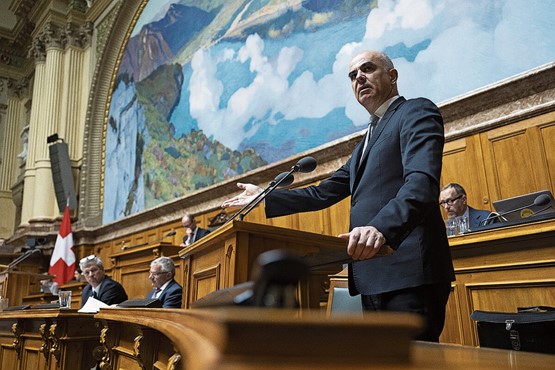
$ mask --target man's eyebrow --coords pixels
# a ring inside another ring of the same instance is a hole
[[[348,77],[352,77],[356,72],[357,70],[362,69],[366,67],[372,66],[372,67],[376,68],[377,66],[378,65],[371,61],[366,61],[359,66],[355,68],[348,73]]]

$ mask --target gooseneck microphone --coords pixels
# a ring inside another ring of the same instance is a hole
[[[126,250],[141,247],[146,246],[150,244],[154,244],[163,241],[165,238],[176,235],[176,231],[172,231],[165,234],[162,238],[152,241],[154,242],[145,242],[137,245],[129,246],[124,246],[120,249],[122,250]]]
[[[534,206],[542,206],[547,205],[551,201],[551,197],[546,194],[541,194],[534,199],[533,203],[520,207],[505,212],[499,213],[495,213],[491,214],[483,220],[479,222],[481,226],[485,225],[489,221],[493,219],[500,218],[508,214],[516,212]]]
[[[234,219],[237,218],[242,221],[247,214],[253,209],[271,192],[278,187],[284,187],[290,185],[294,179],[293,173],[296,172],[306,173],[311,172],[317,167],[317,160],[310,156],[308,156],[300,159],[288,172],[284,172],[278,175],[269,185],[269,186],[260,193],[252,200],[229,219],[226,223],[230,222]]]

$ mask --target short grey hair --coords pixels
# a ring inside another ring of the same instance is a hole
[[[85,257],[80,260],[79,266],[81,271],[83,271],[86,266],[91,265],[96,265],[102,270],[104,270],[104,268],[102,260],[98,257],[94,255],[90,255],[86,257]]]
[[[162,256],[152,261],[150,265],[152,266],[155,265],[160,265],[162,268],[162,272],[170,272],[172,276],[172,279],[175,275],[175,267],[174,263],[172,259],[168,257]]]

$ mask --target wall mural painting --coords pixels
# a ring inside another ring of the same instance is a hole
[[[141,14],[126,47],[113,92],[107,129],[104,205],[103,222],[107,223],[313,148],[364,129],[368,117],[352,96],[347,75],[348,63],[353,55],[364,49],[383,50],[391,56],[400,74],[399,90],[406,97],[427,96],[437,103],[555,60],[554,27],[555,2],[520,0],[388,0],[380,1],[344,0],[150,0]]]

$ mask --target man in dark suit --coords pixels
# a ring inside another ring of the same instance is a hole
[[[194,215],[187,213],[182,219],[182,225],[186,230],[186,234],[183,238],[183,242],[181,245],[182,247],[187,246],[195,242],[210,233],[210,230],[204,229],[198,227],[195,220]]]
[[[429,100],[422,98],[406,100],[398,95],[397,86],[398,73],[389,57],[381,52],[367,51],[354,56],[348,74],[356,99],[370,113],[371,121],[368,131],[354,151],[350,159],[332,175],[317,186],[272,192],[266,197],[265,208],[267,217],[324,209],[351,195],[350,232],[338,236],[348,239],[347,253],[354,260],[349,265],[349,289],[352,295],[361,294],[362,304],[366,311],[401,311],[421,314],[425,321],[425,329],[415,339],[438,342],[444,323],[446,306],[454,273],[444,225],[438,205],[439,187],[444,139],[443,122],[438,108]],[[241,207],[263,190],[254,185],[238,183],[238,187],[245,192],[224,202],[223,207]],[[383,245],[389,245],[394,251],[391,255],[373,258]]]
[[[175,272],[175,268],[172,258],[162,256],[151,262],[150,266],[149,277],[152,283],[154,289],[148,293],[147,298],[154,298],[160,300],[163,308],[181,308],[182,302],[182,286],[174,280]]]
[[[488,221],[493,221],[493,219],[486,221],[487,217],[491,214],[489,211],[475,209],[467,205],[467,195],[465,189],[460,184],[454,183],[449,183],[442,188],[440,194],[440,204],[445,208],[448,218],[452,218],[464,216],[467,216],[469,221],[470,231],[477,229],[479,227],[484,225],[484,222],[489,223]]]
[[[80,260],[80,268],[85,279],[89,283],[83,289],[81,303],[82,308],[90,296],[93,297],[109,305],[118,304],[128,299],[127,295],[122,285],[105,275],[104,267],[101,259],[95,255],[91,255]]]

